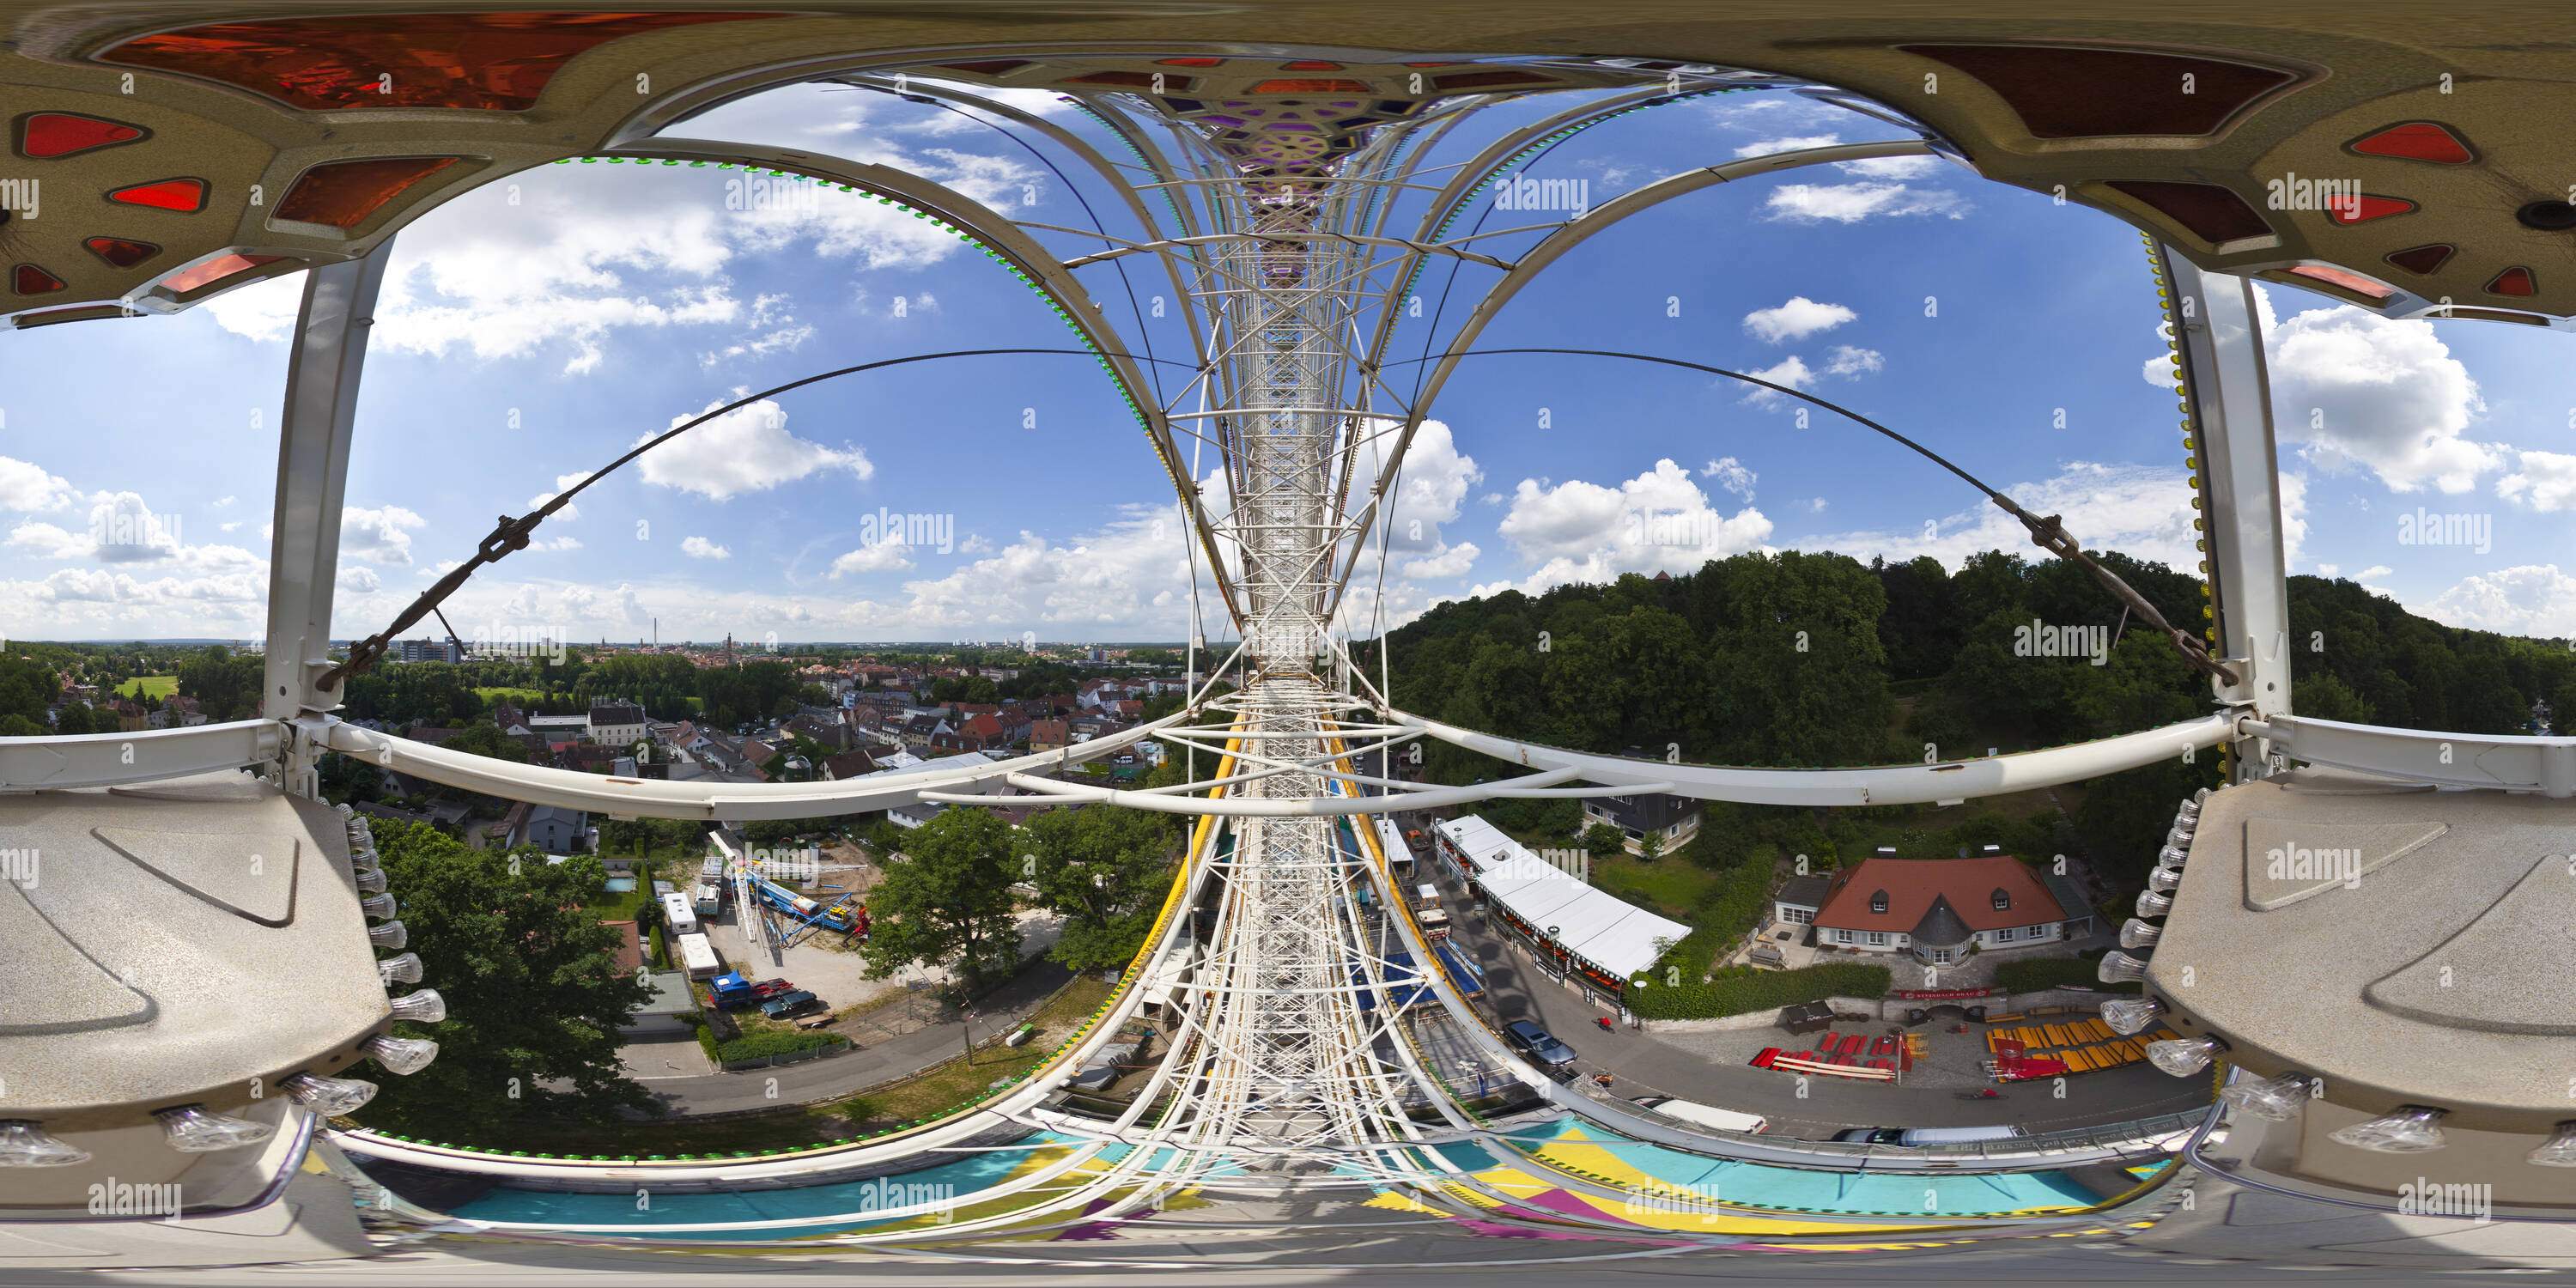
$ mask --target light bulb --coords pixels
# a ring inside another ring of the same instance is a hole
[[[2146,1048],[2147,1057],[2159,1070],[2176,1077],[2190,1076],[2204,1070],[2226,1047],[2217,1038],[2203,1036],[2198,1038],[2179,1038],[2149,1043]]]
[[[43,1131],[37,1121],[23,1119],[0,1120],[0,1167],[37,1167],[71,1165],[89,1161],[91,1156],[88,1152]]]
[[[388,894],[374,894],[361,899],[360,906],[365,915],[376,920],[384,920],[393,918],[397,912],[396,901]]]
[[[2555,1167],[2576,1167],[2576,1120],[2558,1122],[2552,1138],[2527,1153],[2526,1160],[2533,1165]]]
[[[2167,895],[2150,890],[2141,892],[2136,901],[2136,912],[2139,917],[2162,917],[2168,915],[2173,905],[2173,900]]]
[[[2312,1081],[2305,1075],[2290,1073],[2267,1079],[2235,1081],[2221,1090],[2220,1097],[2235,1107],[2260,1118],[2275,1122],[2289,1122],[2295,1120],[2312,1092]]]
[[[2196,833],[2190,826],[2178,825],[2169,830],[2164,842],[2164,848],[2188,850]]]
[[[369,894],[384,894],[387,888],[387,878],[381,868],[360,868],[355,873],[355,883],[358,890]]]
[[[426,1039],[398,1038],[380,1034],[371,1036],[361,1045],[361,1052],[389,1071],[398,1075],[409,1075],[425,1067],[435,1059],[439,1048],[437,1042]]]
[[[2125,949],[2153,948],[2163,929],[2133,917],[2123,925],[2119,938],[2120,946]]]
[[[274,1134],[274,1125],[209,1112],[201,1105],[193,1104],[155,1111],[154,1117],[161,1123],[168,1146],[180,1152],[201,1153],[222,1151],[258,1143]]]
[[[2150,872],[2147,882],[2150,889],[2162,893],[2169,893],[2177,889],[2181,881],[2180,871],[2172,868],[2157,868]]]
[[[2156,866],[2164,868],[2180,869],[2186,866],[2189,860],[2189,853],[2185,848],[2169,845],[2159,850]]]
[[[2331,1132],[2329,1138],[2339,1143],[2374,1152],[2397,1153],[2419,1153],[2441,1149],[2448,1143],[2438,1125],[2446,1110],[2420,1106],[2401,1106],[2388,1115]]]
[[[2115,1033],[2124,1036],[2134,1036],[2149,1029],[2165,1011],[2165,1005],[2157,998],[2108,1000],[2101,1005],[2100,1015],[2105,1025]]]
[[[2143,981],[2147,967],[2147,961],[2124,952],[2112,951],[2105,953],[2098,963],[2097,978],[2101,983],[2119,983]]]
[[[2205,787],[2196,790],[2190,801],[2195,811],[2212,795],[2212,789]]]
[[[395,957],[378,961],[381,979],[388,985],[396,982],[418,984],[423,977],[422,963],[417,954],[407,952]]]
[[[369,928],[368,933],[372,946],[376,948],[398,950],[403,949],[407,943],[407,931],[403,922],[394,919]]]
[[[298,1073],[279,1084],[297,1103],[316,1115],[326,1118],[344,1116],[367,1104],[377,1093],[378,1085],[364,1080],[332,1078]]]
[[[390,1004],[395,1018],[416,1023],[431,1024],[443,1021],[447,1014],[446,1004],[437,990],[424,988],[409,994],[391,999]]]

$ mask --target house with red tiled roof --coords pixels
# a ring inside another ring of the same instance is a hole
[[[1057,749],[1069,745],[1071,741],[1067,721],[1059,719],[1045,719],[1032,722],[1028,736],[1031,753]]]
[[[1781,922],[1814,924],[1818,945],[1881,953],[1906,952],[1929,964],[1945,964],[1962,959],[1971,945],[1987,950],[2055,943],[2090,933],[2094,914],[2073,882],[2064,876],[2037,871],[2010,855],[1990,854],[1970,858],[1908,860],[1878,855],[1826,877],[1808,877],[1790,881],[1775,900],[1775,915]]]

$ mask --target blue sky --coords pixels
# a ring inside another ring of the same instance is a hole
[[[728,210],[722,171],[571,164],[522,173],[455,199],[400,234],[370,354],[350,480],[336,633],[372,632],[491,529],[653,432],[746,392],[855,362],[964,347],[1068,347],[1068,333],[988,260],[888,207],[841,193],[781,209]],[[1179,639],[1192,597],[1173,495],[1134,421],[1084,358],[961,359],[845,378],[746,409],[608,478],[449,603],[462,634],[675,639]],[[2083,541],[2181,565],[2191,559],[2182,449],[2139,235],[2108,216],[1986,181],[1947,161],[1910,157],[1727,183],[1654,208],[1580,247],[1519,296],[1479,345],[1627,349],[1766,374],[1889,422],[2042,512],[2061,511]],[[1671,568],[1749,549],[1809,548],[1897,558],[2028,547],[2012,522],[1948,475],[1855,426],[1696,372],[1553,355],[1468,360],[1408,460],[1383,604],[1356,594],[1360,626],[1461,594]],[[44,327],[0,342],[0,628],[22,638],[254,637],[260,630],[278,408],[299,278],[240,290],[180,316]],[[2386,322],[2299,290],[2265,288],[2293,570],[2350,576],[2440,620],[2519,633],[2576,635],[2576,576],[2562,569],[2576,515],[2576,370],[2562,333],[2470,321]],[[1030,221],[1088,227],[1076,193],[1014,141],[953,113],[863,91],[802,87],[734,104],[672,131],[817,149],[917,171]],[[1783,93],[1731,95],[1624,117],[1561,144],[1529,173],[1588,180],[1594,204],[1662,175],[1787,147],[1894,137],[1885,124]],[[2418,510],[2491,516],[2489,549],[2404,544],[2398,517]],[[1082,272],[1135,345],[1188,352],[1174,314],[1137,328],[1114,269]],[[1532,101],[1494,109],[1431,161],[1461,161],[1494,132],[1560,106]],[[879,512],[952,515],[945,542],[877,542]],[[1035,137],[1119,235],[1133,232],[1103,184]],[[1048,96],[1020,101],[1098,144],[1104,133]],[[94,533],[146,510],[158,520],[143,539],[101,546]],[[1462,268],[1443,333],[1494,271]],[[1171,288],[1135,260],[1138,308]],[[1508,258],[1533,242],[1527,234],[1473,243]],[[1548,217],[1478,209],[1490,230]],[[1068,258],[1099,243],[1042,233]],[[1428,313],[1447,269],[1424,276]],[[1418,354],[1428,318],[1402,332]]]

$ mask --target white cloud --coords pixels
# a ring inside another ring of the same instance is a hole
[[[2044,481],[2015,483],[2001,489],[2034,514],[2061,514],[2067,529],[2086,550],[2110,549],[2176,569],[2196,569],[2202,556],[2196,549],[2188,476],[2176,469],[2074,462]],[[1837,552],[1863,559],[1882,555],[1893,563],[1929,554],[1955,570],[1970,556],[1993,548],[2045,559],[2019,521],[1983,501],[1934,519],[1928,534],[1923,524],[1811,536],[1790,543],[1804,550]],[[2304,477],[2287,473],[2281,476],[2284,546],[2290,560],[2295,563],[2306,534]]]
[[[1424,420],[1406,450],[1398,490],[1383,519],[1389,551],[1435,560],[1446,545],[1440,526],[1458,519],[1467,496],[1486,476],[1475,460],[1459,451],[1451,427],[1441,420]],[[1400,421],[1379,421],[1372,428],[1373,436],[1362,449],[1364,467],[1374,477],[1383,477],[1387,455],[1393,448]],[[1353,514],[1366,505],[1364,498],[1354,498]],[[1209,505],[1218,506],[1215,492],[1211,491]]]
[[[231,495],[227,495],[212,503],[213,508],[222,508],[231,505],[236,501],[236,497]]]
[[[1842,142],[1838,135],[1829,133],[1816,135],[1782,137],[1759,141],[1739,147],[1734,150],[1735,157],[1742,158],[1831,146]]]
[[[1729,456],[1709,461],[1699,472],[1702,477],[1715,479],[1720,488],[1743,498],[1748,504],[1754,500],[1754,487],[1758,475],[1739,463],[1736,458]]]
[[[691,536],[685,537],[681,544],[683,554],[692,558],[721,560],[730,558],[731,552],[728,547],[716,544],[701,536]]]
[[[227,532],[232,532],[241,526],[241,521],[228,521],[218,525],[220,531]]]
[[[375,509],[343,506],[340,552],[343,559],[355,558],[386,565],[410,564],[411,560],[411,538],[407,530],[425,526],[425,520],[417,514],[396,504]]]
[[[969,555],[991,554],[995,548],[993,544],[979,533],[970,533],[957,544],[957,550],[961,553]]]
[[[1864,178],[1899,180],[1927,177],[1941,170],[1947,163],[1937,157],[1921,155],[1901,155],[1836,163],[1838,169]]]
[[[1834,347],[1824,374],[1828,376],[1844,377],[1879,372],[1883,367],[1883,358],[1879,352],[1854,346],[1843,345]]]
[[[564,535],[552,539],[532,541],[527,550],[531,552],[570,551],[585,548],[578,538],[568,535]]]
[[[2496,483],[2496,493],[2501,498],[2529,506],[2533,510],[2545,512],[2576,509],[2576,455],[2530,450],[2519,450],[2519,471],[2502,477]]]
[[[821,471],[843,469],[862,481],[872,476],[875,469],[862,450],[850,445],[838,450],[795,437],[785,429],[788,414],[776,401],[764,399],[716,418],[643,455],[638,461],[646,482],[723,500],[747,493],[764,491]],[[685,413],[670,420],[673,428],[696,417]],[[649,433],[634,440],[638,445],[656,436]],[[710,402],[706,411],[724,404]]]
[[[2330,473],[2345,473],[2356,465],[2370,469],[2390,490],[2404,492],[2430,486],[2453,495],[2474,489],[2479,475],[2504,463],[2496,449],[2463,437],[2474,416],[2485,411],[2476,383],[2443,343],[2430,322],[2389,320],[2349,305],[2303,312],[2277,325],[2267,322],[2267,354],[2276,428],[2282,441],[2302,445],[2303,454]]]
[[[50,523],[30,521],[17,525],[0,544],[26,551],[36,558],[90,561],[112,565],[173,565],[194,572],[214,574],[261,569],[266,561],[249,551],[233,545],[187,545],[182,539],[184,524],[179,516],[150,510],[137,493],[127,492],[93,494],[87,532],[74,532]]]
[[[67,480],[50,474],[35,464],[0,455],[0,509],[29,513],[48,512],[68,508],[78,500],[80,494]]]
[[[337,589],[354,594],[372,594],[381,587],[381,579],[373,570],[362,566],[353,566],[341,569],[336,580]]]
[[[2416,611],[2453,626],[2527,636],[2560,637],[2576,635],[2576,580],[2553,564],[2515,567],[2465,578]]]
[[[1772,367],[1750,371],[1748,375],[1790,388],[1803,390],[1814,382],[1817,377],[1800,356],[1792,354]],[[1742,396],[1744,402],[1766,405],[1783,399],[1773,390],[1751,385]]]
[[[1424,580],[1445,580],[1465,575],[1482,552],[1480,548],[1470,541],[1453,546],[1444,545],[1424,557],[1405,562],[1400,569],[1404,576]]]
[[[2393,571],[2390,567],[2383,565],[2374,565],[2355,574],[2354,579],[2364,581],[2377,579],[2391,575]]]
[[[1787,184],[1775,190],[1763,206],[1771,219],[1798,222],[1834,221],[1848,224],[1879,216],[1941,215],[1958,220],[1971,208],[1957,193],[1944,189],[1918,189],[1903,183],[1865,181],[1841,184]]]
[[[1809,336],[1854,321],[1857,315],[1853,310],[1840,304],[1816,302],[1803,296],[1793,296],[1781,305],[1756,310],[1744,316],[1743,327],[1759,339],[1775,344],[1801,340]]]
[[[1771,520],[1749,505],[1729,517],[1717,511],[1686,469],[1665,458],[1652,469],[1612,488],[1578,479],[1552,485],[1545,480],[1522,479],[1498,530],[1523,558],[1540,566],[1519,583],[1501,582],[1477,587],[1471,594],[1486,594],[1511,586],[1532,594],[1568,582],[1606,582],[1625,572],[1688,571],[1710,560],[1761,548],[1772,532]]]
[[[828,575],[835,580],[847,575],[893,570],[909,570],[915,566],[910,557],[914,548],[898,542],[879,542],[861,546],[837,557],[832,564]]]
[[[2319,563],[2315,569],[2316,575],[2326,578],[2336,578],[2340,572],[2340,565],[2331,563]]]
[[[592,471],[581,471],[573,473],[558,475],[556,481],[556,490],[542,493],[531,498],[527,504],[529,510],[539,509],[563,493],[592,477]],[[568,504],[550,517],[548,521],[567,521],[579,518],[578,504]]]

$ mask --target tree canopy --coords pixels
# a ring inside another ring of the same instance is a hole
[[[1175,833],[1174,816],[1147,811],[1109,807],[1040,811],[1024,829],[1029,851],[1022,856],[1022,876],[1037,889],[1040,906],[1065,915],[1061,936],[1049,955],[1077,971],[1121,967],[1135,958],[1169,888]]]
[[[883,880],[868,893],[872,932],[863,950],[871,977],[882,978],[911,965],[953,968],[970,983],[1016,966],[1019,937],[1009,885],[1020,878],[1020,862],[1011,827],[987,810],[963,807],[946,810],[905,837],[905,860],[886,863]]]

